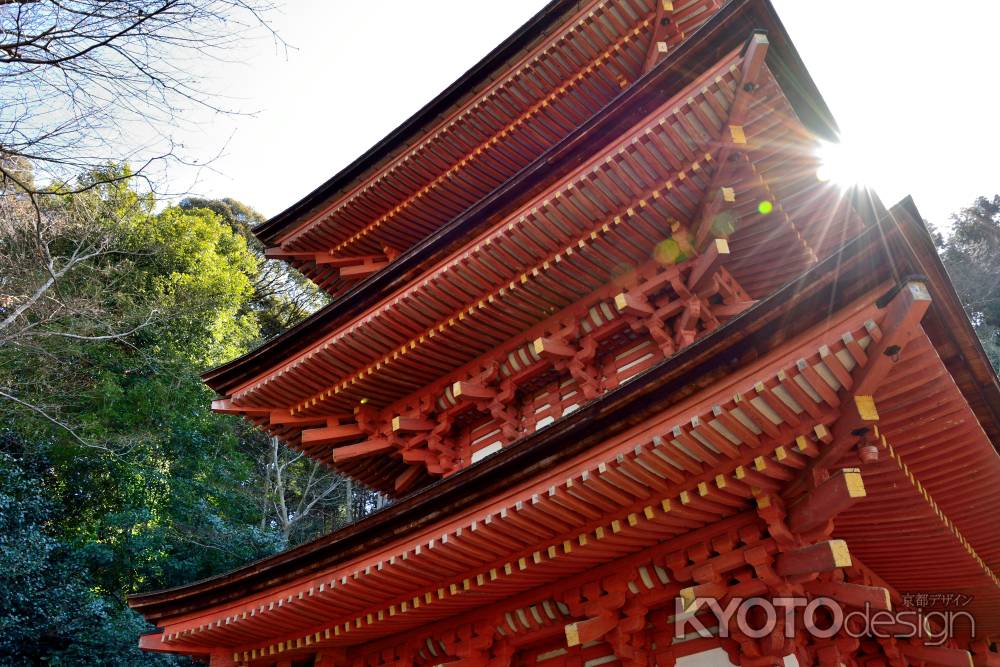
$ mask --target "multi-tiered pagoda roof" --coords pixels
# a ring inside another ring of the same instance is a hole
[[[1000,486],[1000,388],[910,199],[886,210],[872,192],[819,180],[819,145],[836,137],[834,121],[767,0],[593,0],[551,3],[466,75],[341,173],[255,231],[272,257],[284,258],[332,294],[331,305],[251,353],[206,374],[219,411],[244,416],[282,441],[398,502],[341,531],[232,573],[177,589],[134,596],[130,603],[160,628],[142,639],[144,648],[210,657],[213,664],[379,666],[465,663],[461,667],[658,665],[722,648],[731,662],[756,667],[794,656],[802,664],[1000,666],[988,633],[1000,632],[1000,537],[988,515]],[[967,596],[980,630],[932,648],[908,638],[762,640],[669,638],[673,598],[828,594],[848,606],[900,607],[908,590]]]

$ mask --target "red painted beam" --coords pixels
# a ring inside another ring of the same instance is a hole
[[[272,425],[309,425],[326,424],[329,416],[292,416],[288,410],[271,410],[269,417],[269,423]]]
[[[613,613],[606,613],[581,621],[572,623],[565,626],[565,634],[568,647],[583,645],[599,639],[604,636],[618,625],[618,618]]]
[[[404,492],[409,489],[419,476],[423,469],[423,464],[416,464],[411,466],[398,476],[394,483],[394,490],[398,493]]]
[[[375,273],[388,266],[388,261],[381,262],[372,262],[340,267],[339,273],[342,278],[361,278]]]
[[[721,266],[723,261],[731,254],[727,240],[720,238],[709,244],[703,254],[696,260],[688,279],[688,288],[693,292],[697,292],[706,286]]]
[[[844,414],[834,425],[830,446],[822,450],[802,476],[786,491],[786,497],[793,497],[804,490],[815,473],[836,464],[860,440],[859,429],[869,430],[878,416],[865,409],[871,397],[882,384],[893,368],[899,353],[906,344],[920,333],[920,322],[930,305],[931,297],[925,284],[918,281],[909,281],[899,290],[885,308],[886,312],[879,328],[882,337],[872,336],[873,340],[866,351],[867,363],[859,372],[851,392],[855,399],[849,402]]]
[[[776,571],[779,575],[790,577],[829,571],[838,568],[852,566],[851,558],[846,543],[842,540],[830,540],[780,554],[776,562]]]
[[[268,407],[264,408],[235,406],[230,399],[216,399],[212,401],[211,407],[212,411],[223,414],[247,415],[251,416],[268,415],[272,412],[273,408]]]
[[[839,513],[852,505],[866,495],[864,484],[859,470],[854,468],[838,470],[833,476],[809,492],[796,504],[790,508],[787,522],[790,529],[797,533],[808,532],[823,525]]]
[[[669,38],[681,33],[676,24],[668,14],[672,14],[674,9],[672,0],[657,0],[657,9],[653,19],[653,30],[643,64],[642,72],[647,73],[663,57],[667,54],[669,46],[668,42]]]
[[[494,390],[472,382],[466,381],[455,381],[452,386],[452,390],[453,396],[457,399],[491,399],[497,394]]]
[[[415,417],[397,416],[392,419],[391,426],[393,432],[401,433],[414,432],[426,432],[431,430],[435,427],[435,422],[431,420]]]
[[[886,588],[832,581],[830,582],[811,582],[806,584],[806,590],[816,596],[828,597],[848,606],[863,609],[867,606],[874,609],[888,611],[892,609],[890,594]]]
[[[647,317],[654,315],[654,308],[642,297],[634,294],[624,293],[616,295],[614,301],[616,309],[621,313],[628,316]]]
[[[335,448],[332,454],[334,463],[343,463],[353,459],[366,457],[392,450],[393,445],[389,440],[381,439],[370,439],[354,445],[349,445]]]
[[[571,346],[567,344],[552,338],[541,337],[534,340],[532,344],[534,352],[544,358],[554,359],[565,358],[571,358],[576,355],[577,350]]]
[[[336,425],[313,429],[309,429],[302,431],[301,440],[303,445],[318,445],[333,444],[359,437],[365,435],[358,425],[354,424],[347,425]]]

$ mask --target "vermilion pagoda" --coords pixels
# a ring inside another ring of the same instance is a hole
[[[244,416],[291,446],[398,500],[392,506],[327,537],[213,579],[132,597],[129,603],[159,628],[141,639],[142,648],[200,657],[215,665],[362,667],[571,667],[703,665],[1000,666],[991,635],[1000,631],[1000,533],[993,517],[1000,487],[1000,388],[910,200],[887,210],[866,191],[849,193],[816,179],[818,141],[835,135],[833,120],[767,0],[555,0],[468,73],[339,175],[255,231],[272,257],[283,257],[333,295],[333,303],[289,332],[204,377],[220,396],[215,409]],[[691,599],[755,597],[832,598],[846,610],[956,604],[975,617],[935,647],[889,623],[877,637],[848,623],[831,637],[807,630],[799,607],[792,637],[776,631],[759,638],[735,621],[723,625]],[[712,635],[674,634],[678,614],[695,614]]]

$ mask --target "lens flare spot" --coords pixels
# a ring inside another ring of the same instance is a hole
[[[758,205],[758,212],[762,215],[767,215],[772,212],[774,207],[772,202],[768,200],[762,200]]]
[[[662,241],[657,244],[654,249],[654,257],[657,262],[664,265],[673,264],[677,263],[680,259],[682,252],[679,244],[674,239],[670,238]]]

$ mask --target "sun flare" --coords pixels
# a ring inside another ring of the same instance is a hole
[[[822,142],[817,150],[820,163],[816,173],[817,179],[824,182],[830,182],[844,188],[860,185],[870,184],[875,156],[866,154],[859,144]]]

